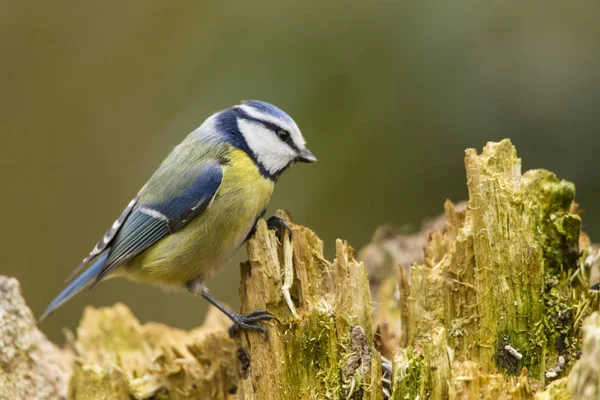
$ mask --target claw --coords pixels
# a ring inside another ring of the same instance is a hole
[[[260,318],[256,320],[258,321],[263,320],[275,320],[279,323],[281,322],[279,319],[265,310],[258,310],[254,311],[244,315],[245,319]]]
[[[265,310],[257,310],[244,315],[231,312],[208,293],[205,287],[201,292],[201,296],[216,307],[226,315],[226,316],[234,322],[229,328],[229,333],[230,337],[234,337],[239,333],[240,329],[245,330],[251,330],[263,333],[266,340],[268,337],[267,331],[261,326],[255,324],[259,322],[273,320],[280,322],[277,318]]]
[[[238,334],[240,330],[250,330],[260,332],[264,335],[266,341],[268,334],[265,328],[259,325],[254,325],[258,322],[273,320],[280,322],[276,317],[264,310],[258,310],[244,315],[238,314],[234,314],[230,317],[234,322],[229,328],[229,336],[232,338]]]
[[[292,237],[292,231],[290,227],[285,220],[277,215],[274,215],[267,219],[267,227],[271,230],[275,230],[280,241],[280,243],[283,239],[283,232],[284,228],[287,231],[290,238]]]

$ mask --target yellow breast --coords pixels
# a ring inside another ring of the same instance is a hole
[[[224,165],[223,179],[213,201],[203,213],[182,230],[168,236],[137,257],[128,265],[127,274],[130,278],[166,285],[184,286],[186,282],[199,276],[205,279],[210,277],[226,263],[243,242],[269,201],[274,189],[274,182],[263,177],[255,164],[245,152],[233,148],[229,154],[230,162]]]

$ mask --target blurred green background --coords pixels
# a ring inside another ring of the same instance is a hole
[[[594,1],[565,2],[395,1],[168,1],[4,2],[0,16],[0,130],[2,137],[0,208],[3,214],[0,273],[17,277],[36,316],[63,286],[63,281],[104,232],[170,150],[211,113],[247,99],[261,99],[276,104],[295,118],[320,162],[296,167],[280,180],[270,208],[287,207],[298,222],[312,227],[325,241],[330,256],[336,236],[346,238],[357,249],[367,243],[376,226],[389,222],[416,227],[424,217],[438,214],[446,197],[458,201],[466,197],[462,151],[467,147],[481,148],[487,141],[510,137],[516,145],[526,168],[545,167],[576,183],[586,231],[600,238],[600,170],[596,164],[600,147],[600,49],[598,45],[600,9]],[[53,340],[62,341],[61,326],[75,327],[84,305],[109,305],[117,301],[126,302],[143,321],[154,320],[186,328],[200,324],[207,305],[201,299],[115,279],[81,294],[41,325]],[[223,274],[208,283],[214,295],[237,307],[240,253]]]

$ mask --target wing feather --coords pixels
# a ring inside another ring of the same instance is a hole
[[[109,257],[106,264],[97,276],[94,285],[98,282],[105,276],[119,266],[124,264],[157,242],[171,233],[166,219],[156,218],[138,209],[133,212],[130,217],[132,221],[124,226],[122,230],[115,239],[115,244],[111,249]]]
[[[130,214],[139,199],[139,194],[133,198],[117,219],[98,242],[92,250],[73,271],[66,280],[66,282],[70,282],[78,275],[80,271],[105,250],[117,234],[125,221]]]
[[[203,163],[194,177],[184,191],[166,201],[153,204],[145,204],[141,201],[136,205],[111,243],[109,257],[101,272],[97,276],[92,287],[96,284],[105,276],[120,266],[126,263],[165,237],[183,228],[193,219],[200,215],[213,200],[222,181],[223,175],[223,170],[219,162]]]
[[[92,287],[110,272],[129,261],[165,237],[184,228],[193,219],[201,215],[208,206],[213,203],[223,179],[224,170],[219,161],[214,160],[196,164],[180,175],[172,169],[174,164],[163,163],[161,167],[133,200],[129,204],[89,254],[68,278],[73,281],[55,298],[42,317],[45,317],[85,287]],[[166,179],[174,175],[175,179]],[[88,267],[81,273],[84,267]],[[93,264],[89,265],[94,260]]]

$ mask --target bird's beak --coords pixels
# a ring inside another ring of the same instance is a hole
[[[317,161],[317,158],[313,155],[311,151],[307,149],[303,149],[299,154],[296,159],[297,161],[305,163],[312,163]]]

